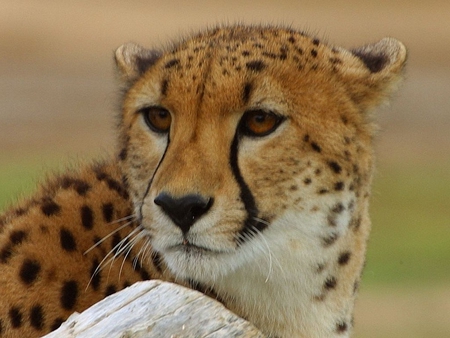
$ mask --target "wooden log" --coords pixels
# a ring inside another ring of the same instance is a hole
[[[75,337],[80,338],[102,337],[113,338],[117,337],[126,338],[155,337],[167,338],[206,337],[210,338],[229,337],[253,337],[261,338],[265,336],[248,322],[229,311],[220,303],[196,291],[174,284],[157,280],[153,280],[135,284],[119,292],[108,297],[81,313],[75,313],[57,330],[45,336],[47,338]]]

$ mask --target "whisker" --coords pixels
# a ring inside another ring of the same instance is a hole
[[[120,231],[130,225],[133,221],[128,221],[130,222],[125,223],[105,236],[100,240],[83,253],[85,255],[101,244],[106,240],[116,233]]]
[[[129,215],[119,219],[117,219],[109,223],[106,224],[108,225],[112,225],[123,221],[127,221],[134,218],[134,219],[138,219],[137,218],[135,214],[130,214],[132,215]]]
[[[105,266],[111,263],[111,267],[112,267],[112,263],[118,255],[120,255],[122,251],[120,251],[114,252],[116,251],[118,247],[122,246],[124,241],[125,241],[132,236],[135,236],[137,232],[141,231],[140,227],[137,227],[129,234],[111,249],[98,265],[96,269],[94,271],[88,284],[88,286],[89,286],[93,278],[99,271],[103,270],[104,266]],[[111,237],[111,233],[110,235],[106,236],[102,241],[106,238]],[[115,230],[112,234],[116,233],[119,230]],[[112,255],[114,256],[108,259],[108,257]],[[125,226],[121,226],[119,229],[123,228]],[[128,223],[124,225],[128,225],[130,223]],[[129,246],[127,244],[125,247]],[[108,274],[108,279],[109,277],[109,272]]]
[[[142,232],[138,234],[135,237],[130,240],[129,244],[127,244],[128,248],[126,251],[126,253],[124,256],[119,272],[119,282],[120,280],[124,264],[130,253],[133,248],[138,241],[143,237]]]

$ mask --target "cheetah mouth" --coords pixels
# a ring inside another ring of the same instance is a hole
[[[216,250],[206,247],[198,245],[197,245],[186,240],[185,239],[182,243],[174,245],[168,248],[166,251],[176,253],[174,252],[180,253],[200,255],[214,255],[225,254],[226,252],[224,251]]]

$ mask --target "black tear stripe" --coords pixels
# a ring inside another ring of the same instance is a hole
[[[247,240],[251,238],[255,230],[262,232],[267,226],[267,222],[257,221],[259,212],[256,205],[254,198],[248,186],[242,176],[238,164],[238,153],[239,135],[236,131],[230,150],[230,165],[234,176],[240,188],[240,196],[244,204],[245,209],[247,213],[247,217],[244,223],[243,227],[240,231],[238,239],[238,245],[242,244]]]
[[[139,207],[139,212],[138,217],[139,223],[137,224],[142,224],[143,218],[142,209],[144,204],[145,198],[146,198],[148,194],[154,178],[161,164],[164,159],[168,149],[170,142],[170,134],[168,134],[167,139],[167,144],[163,154],[155,169],[155,170],[151,178],[148,183],[146,190]]]

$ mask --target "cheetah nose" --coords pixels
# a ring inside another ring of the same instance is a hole
[[[162,192],[154,199],[154,203],[162,208],[166,215],[182,230],[183,234],[186,234],[194,223],[210,209],[214,200],[213,198],[205,198],[202,196],[194,194],[187,195],[177,198],[175,198],[165,192]]]

